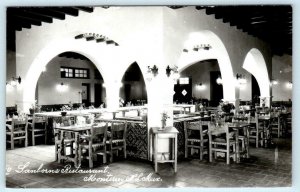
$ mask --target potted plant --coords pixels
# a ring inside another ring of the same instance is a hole
[[[168,118],[170,118],[167,113],[168,112],[163,112],[162,115],[162,120],[161,118],[162,124],[162,131],[166,126],[166,122]]]
[[[36,112],[40,112],[41,111],[41,107],[42,106],[38,105],[38,103],[36,99],[35,102],[32,104],[30,110],[29,108],[30,114],[34,114]]]

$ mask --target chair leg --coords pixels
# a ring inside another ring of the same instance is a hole
[[[32,146],[35,146],[35,141],[34,130],[32,128]]]
[[[79,158],[78,156],[79,160],[78,163],[79,161],[78,167],[82,166],[81,165],[82,155],[82,150],[80,145],[78,148],[78,154]]]
[[[47,144],[47,130],[45,130],[45,144]]]
[[[234,154],[233,159],[235,163],[237,160],[237,156],[236,145],[233,145],[233,152]]]
[[[203,159],[203,146],[201,146],[199,150],[200,158],[201,162]]]
[[[10,138],[11,142],[11,149],[14,149],[14,137],[12,132],[11,139]]]
[[[209,148],[209,162],[212,162],[212,145],[210,143]]]
[[[103,160],[103,164],[107,163],[107,152],[106,143],[104,146]]]
[[[93,156],[92,151],[93,150],[89,149],[89,168],[93,168]]]
[[[185,142],[185,158],[189,157],[188,156],[188,151],[187,142]]]
[[[259,138],[258,132],[257,131],[255,140],[256,142],[256,148],[258,148]]]
[[[29,146],[28,145],[28,133],[26,131],[25,136],[25,147]]]
[[[226,148],[227,148],[226,153],[226,163],[229,164],[230,164],[230,146],[227,145]]]
[[[58,146],[55,142],[55,161],[59,160],[58,159]]]
[[[110,145],[110,162],[113,162],[113,155],[112,142]]]
[[[123,147],[124,152],[124,154],[125,160],[127,158],[126,145],[125,141],[124,144],[124,149]]]

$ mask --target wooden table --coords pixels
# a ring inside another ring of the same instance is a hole
[[[186,109],[188,109],[188,112],[191,113],[191,108],[195,106],[196,105],[188,104],[176,104],[172,106],[175,108],[179,108],[183,109],[183,112],[186,113],[187,113]]]
[[[175,174],[177,171],[177,138],[178,130],[174,127],[166,127],[166,128],[162,130],[158,127],[152,127],[151,142],[154,136],[154,159],[155,171],[157,174],[157,164],[160,163],[164,163],[168,162],[173,163]],[[165,153],[163,152],[158,152],[157,146],[158,148],[158,139],[160,138],[164,138],[171,139],[172,141],[171,146],[172,144],[172,156],[169,157],[169,159],[161,159],[159,160],[157,156],[159,154],[163,155],[161,156],[163,157]]]
[[[69,160],[75,163],[74,164],[74,165],[77,169],[78,165],[79,159],[80,158],[78,154],[79,144],[79,135],[84,132],[91,130],[91,128],[92,124],[87,124],[85,125],[80,125],[62,126],[58,125],[53,128],[56,129],[62,137],[63,138],[64,134],[64,132],[67,132],[74,133],[74,144],[75,144],[74,148],[74,152],[75,152],[74,156],[68,156],[65,154],[62,155],[62,147],[59,148],[58,159],[59,163],[62,160]],[[62,146],[63,144],[63,139],[61,139],[60,140],[60,145]]]
[[[231,123],[228,123],[228,127],[234,129],[238,130],[237,131],[237,134],[236,132],[238,139],[239,137],[239,130],[241,129],[246,133],[245,137],[246,141],[247,139],[245,149],[246,154],[246,158],[249,158],[249,128],[250,124],[249,123],[241,122],[235,122]],[[237,153],[237,162],[240,162],[240,154],[241,152],[239,148],[239,142],[236,147]]]

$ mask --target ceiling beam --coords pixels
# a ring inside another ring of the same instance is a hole
[[[65,14],[63,13],[61,13],[49,10],[48,8],[31,8],[27,10],[28,12],[33,13],[44,16],[51,17],[56,18],[54,19],[64,20],[65,18]]]
[[[95,10],[94,9],[93,7],[85,7],[77,6],[79,7],[75,7],[73,8],[86,12],[91,13]]]
[[[16,15],[14,16],[16,19],[16,21],[21,20],[23,20],[33,25],[40,26],[42,25],[42,22],[39,20],[33,19],[28,17]]]
[[[79,13],[78,9],[76,9],[69,7],[50,7],[49,10],[60,14],[67,14],[73,16],[78,16],[78,11]]]

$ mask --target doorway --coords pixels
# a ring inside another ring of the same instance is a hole
[[[91,102],[90,104],[90,84],[88,83],[82,83],[82,88],[81,95],[82,105],[83,103],[85,107],[86,107],[90,106]]]
[[[253,75],[251,75],[252,89],[252,104],[253,106],[258,105],[259,105],[260,101],[260,98],[259,98],[261,94],[260,91],[258,83],[256,79]]]
[[[95,95],[94,100],[94,105],[95,107],[99,107],[102,103],[102,84],[101,84],[98,83],[94,85],[94,97]]]
[[[222,84],[217,84],[216,79],[219,77],[221,77],[221,75],[220,71],[211,71],[210,74],[210,98],[210,106],[211,106],[215,107],[219,105],[220,100],[223,99],[223,88]]]

